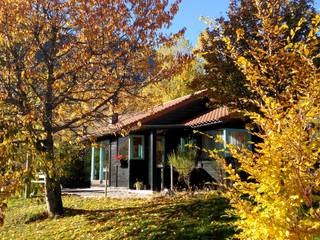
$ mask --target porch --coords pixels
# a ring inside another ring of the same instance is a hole
[[[186,143],[182,136],[187,135],[185,130],[174,131],[166,129],[161,130],[146,130],[133,133],[126,137],[117,137],[106,139],[100,142],[91,148],[91,186],[105,186],[119,188],[133,189],[137,188],[137,183],[143,186],[138,187],[144,190],[161,191],[165,188],[172,189],[177,179],[177,174],[168,163],[167,154],[175,150],[178,146]]]
[[[107,192],[107,197],[112,198],[118,198],[122,199],[131,198],[149,198],[154,196],[154,192],[150,190],[133,190],[124,188],[120,188],[108,187]],[[86,198],[92,198],[90,197],[96,198],[105,197],[105,187],[103,186],[94,186],[96,187],[84,188],[64,188],[62,189],[62,193],[63,195],[67,195],[78,196]]]

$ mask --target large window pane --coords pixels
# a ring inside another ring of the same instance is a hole
[[[94,173],[93,180],[99,180],[99,168],[100,158],[99,151],[99,147],[95,147],[94,150]]]
[[[165,154],[165,147],[164,143],[165,139],[164,136],[161,136],[157,135],[156,138],[156,165],[159,166],[157,167],[162,166],[164,160]]]
[[[122,160],[127,160],[128,158],[128,146],[129,138],[127,137],[122,137],[124,138],[119,138],[118,143],[118,153],[117,158]]]
[[[228,143],[238,147],[243,148],[245,147],[250,148],[250,142],[251,138],[249,133],[245,130],[229,129],[228,128],[227,135],[227,141]]]
[[[235,146],[241,148],[246,148],[251,149],[251,145],[250,143],[251,139],[251,135],[249,134],[247,130],[243,129],[227,129],[226,136],[227,134],[227,143]],[[226,150],[225,156],[228,157],[232,157],[230,151]]]
[[[108,154],[107,156],[108,152],[108,149],[106,145],[102,145],[100,151],[102,151],[102,180],[106,179],[105,178],[106,165]]]
[[[204,133],[211,136],[211,137],[204,135],[202,137],[202,148],[205,150],[216,150],[221,151],[221,155],[222,154],[226,157],[230,157],[230,153],[225,148],[225,144],[218,140],[219,139],[223,139],[224,140],[226,144],[231,144],[233,145],[241,148],[246,147],[250,149],[251,149],[251,143],[250,145],[251,137],[251,136],[246,129],[234,129],[224,128],[226,129],[222,129],[211,131],[210,131]],[[203,158],[209,158],[209,154],[208,153],[204,151],[202,155]],[[224,152],[220,150],[225,150]],[[226,135],[226,137],[223,136]]]
[[[105,179],[107,174],[108,177],[109,171],[109,160],[110,162],[109,155],[110,155],[109,150],[109,144],[106,144],[104,147],[104,158],[103,173],[103,179]]]
[[[131,156],[130,154],[131,159],[144,159],[144,136],[131,136]]]

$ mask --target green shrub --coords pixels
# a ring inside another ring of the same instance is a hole
[[[167,156],[170,164],[174,167],[179,174],[179,180],[180,180],[184,181],[187,185],[189,188],[189,182],[190,184],[189,178],[192,171],[194,169],[197,153],[195,149],[183,149],[179,148],[176,152],[173,152]]]

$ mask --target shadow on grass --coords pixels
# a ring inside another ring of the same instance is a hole
[[[35,222],[44,220],[48,218],[48,216],[47,212],[43,212],[39,213],[33,214],[25,221],[25,224],[29,224]]]
[[[105,234],[103,233],[113,234],[113,239],[189,239],[226,239],[234,234],[235,230],[232,226],[233,218],[227,216],[224,211],[230,207],[225,199],[217,197],[197,197],[198,198],[156,198],[149,202],[137,206],[102,210],[93,210],[66,208],[64,217],[70,217],[79,215],[83,215],[91,225],[98,226],[90,232],[97,234]],[[35,219],[36,221],[42,219]]]
[[[234,219],[227,216],[224,211],[230,207],[224,198],[213,197],[207,199],[201,198],[187,200],[178,198],[174,199],[159,198],[142,206],[124,208],[102,211],[86,211],[82,212],[78,210],[73,214],[85,214],[88,220],[94,224],[100,224],[106,222],[110,222],[102,227],[96,230],[102,232],[112,231],[114,228],[121,229],[113,239],[133,238],[140,239],[225,239],[232,236],[235,232],[234,228],[231,225]]]

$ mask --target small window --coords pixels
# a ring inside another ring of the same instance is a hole
[[[144,136],[138,135],[133,135],[135,136],[130,136],[130,159],[144,159]]]
[[[118,141],[118,155],[116,156],[120,161],[120,159],[123,160],[127,160],[128,158],[128,146],[129,138],[127,137],[122,137],[124,138],[119,138]]]

